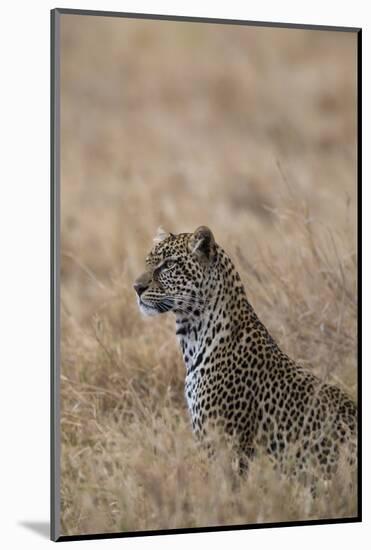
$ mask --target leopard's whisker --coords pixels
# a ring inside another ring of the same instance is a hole
[[[203,305],[205,301],[201,300],[195,299],[191,297],[182,297],[177,295],[174,298],[180,301],[191,304],[196,304]]]

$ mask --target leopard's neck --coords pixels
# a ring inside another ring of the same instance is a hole
[[[259,322],[253,309],[249,303],[242,283],[238,273],[230,259],[219,246],[214,263],[210,268],[210,277],[205,277],[205,283],[199,294],[202,304],[196,303],[186,312],[176,312],[176,333],[180,344],[187,373],[191,373],[200,366],[207,368],[210,355],[233,343],[236,339],[242,322]]]

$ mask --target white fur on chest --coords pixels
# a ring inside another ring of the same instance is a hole
[[[197,402],[198,396],[198,389],[200,384],[201,378],[200,372],[197,368],[196,370],[188,374],[187,374],[185,382],[185,395],[188,407],[189,413],[193,420],[193,415],[195,411],[195,406]]]

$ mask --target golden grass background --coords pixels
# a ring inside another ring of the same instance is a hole
[[[137,309],[132,283],[144,268],[144,260],[159,224],[173,232],[192,231],[201,224],[210,226],[219,242],[235,260],[254,308],[284,351],[321,376],[356,394],[356,34],[327,32],[63,15],[61,19],[61,478],[61,531],[66,534],[163,529],[352,516],[356,515],[356,490],[346,482],[353,475],[343,464],[336,479],[328,486],[319,482],[317,497],[275,472],[264,457],[256,459],[246,480],[237,480],[225,449],[212,464],[205,460],[193,441],[183,395],[184,369],[177,344],[171,315],[145,320]]]

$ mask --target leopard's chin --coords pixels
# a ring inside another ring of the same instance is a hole
[[[137,300],[140,311],[144,316],[155,316],[160,314],[161,313],[155,306],[148,304],[144,303],[138,296]]]
[[[141,312],[144,316],[155,316],[172,310],[172,305],[166,302],[151,303],[147,303],[138,296],[137,300],[139,308]]]

